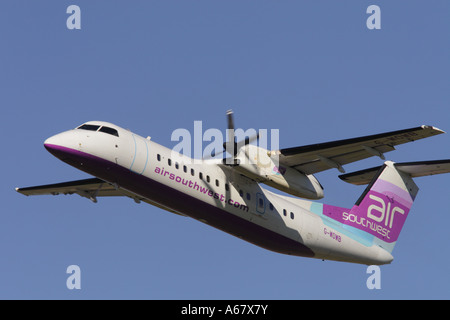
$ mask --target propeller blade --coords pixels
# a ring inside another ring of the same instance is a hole
[[[216,158],[217,156],[224,153],[224,151],[220,151],[216,153],[214,151],[209,155],[207,155],[203,157],[203,160],[208,160]]]
[[[259,138],[259,133],[252,136],[248,137],[247,137],[243,140],[238,142],[236,145],[236,153],[242,147],[248,145]]]
[[[246,137],[245,140],[244,146],[245,145],[247,145],[251,143],[259,138],[259,133],[257,133],[257,134],[250,137]]]
[[[227,125],[228,142],[235,142],[235,135],[234,128],[235,130],[233,116],[233,112],[231,109],[226,112],[227,118],[228,127]]]
[[[225,151],[231,155],[236,156],[238,150],[237,145],[237,143],[233,142],[225,142],[223,145]]]

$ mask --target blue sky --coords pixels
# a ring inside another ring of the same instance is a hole
[[[2,1],[0,13],[0,101],[2,109],[2,157],[0,245],[0,299],[383,299],[450,299],[449,249],[450,242],[448,201],[450,174],[421,178],[416,181],[421,189],[393,253],[395,262],[381,268],[381,290],[367,290],[366,266],[286,256],[267,251],[191,219],[180,217],[145,204],[135,204],[131,199],[102,199],[96,204],[77,196],[25,197],[15,192],[14,187],[60,182],[89,177],[50,155],[42,146],[45,138],[90,120],[110,121],[169,147],[176,145],[170,139],[172,131],[178,128],[193,130],[194,120],[203,120],[203,128],[226,128],[225,110],[233,107],[237,127],[279,129],[282,148],[354,137],[429,124],[450,132],[450,59],[450,3],[444,0],[426,1],[214,1],[16,1]],[[386,156],[393,161],[449,159],[450,138],[447,134],[401,146]],[[325,189],[324,203],[347,207],[351,206],[365,189],[340,182],[337,170],[330,170],[317,175]],[[381,30],[368,30],[366,8],[373,3],[381,7]],[[68,30],[66,9],[71,3],[81,7],[81,30]],[[81,290],[68,290],[66,268],[74,263],[81,268]],[[346,166],[347,172],[381,164],[376,158]]]

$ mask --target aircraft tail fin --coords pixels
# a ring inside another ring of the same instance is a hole
[[[402,163],[395,163],[387,160],[382,166],[339,176],[344,181],[355,184],[362,184],[369,183],[367,187],[348,214],[344,212],[343,219],[343,223],[356,228],[374,237],[374,242],[386,250],[391,253],[393,249],[408,215],[419,189],[412,178],[423,176],[450,172],[450,160],[427,161]]]

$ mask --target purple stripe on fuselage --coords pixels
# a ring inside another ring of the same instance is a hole
[[[307,257],[313,257],[314,253],[307,247],[298,242],[239,217],[226,211],[147,177],[135,173],[124,167],[98,157],[76,150],[55,145],[45,144],[46,149],[55,156],[65,162],[81,170],[108,182],[115,183],[119,186],[134,193],[198,220],[205,220],[209,225],[238,237],[249,242],[269,250],[285,254]]]

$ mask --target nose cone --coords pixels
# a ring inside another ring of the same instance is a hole
[[[50,147],[50,148],[55,145],[58,145],[59,139],[58,140],[58,135],[57,135],[50,137],[44,141],[44,147],[46,148]]]
[[[73,144],[70,138],[70,134],[68,132],[64,132],[53,136],[49,138],[44,141],[44,147],[52,154],[56,157],[60,159],[66,158],[68,154],[72,152],[74,148],[73,148],[72,144]]]
[[[58,134],[49,138],[44,141],[44,146],[48,151],[56,156],[55,152],[61,149],[62,145],[60,134]]]
[[[52,155],[66,163],[80,169],[86,161],[87,154],[81,152],[77,149],[76,144],[77,138],[72,131],[68,131],[53,136],[44,141],[44,146]]]

